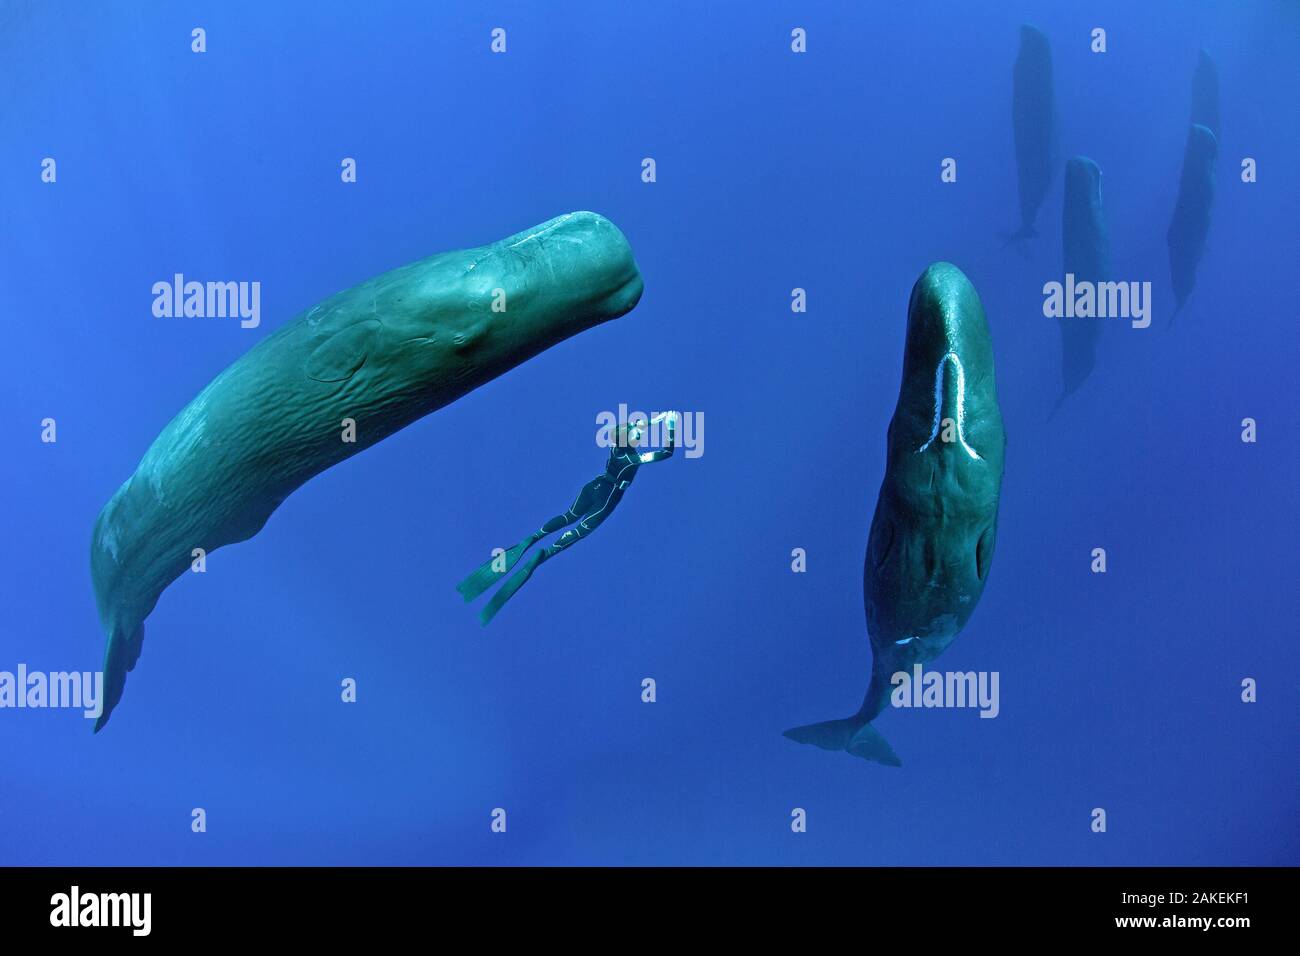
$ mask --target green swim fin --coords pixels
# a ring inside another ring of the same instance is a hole
[[[501,556],[495,556],[484,563],[456,587],[461,594],[466,602],[472,601],[501,579],[512,569],[527,550],[543,536],[535,532],[504,553],[505,565],[499,572],[494,566]]]
[[[480,613],[481,625],[486,626],[510,598],[526,583],[534,569],[546,558],[546,551],[533,554],[524,564],[520,571],[508,580],[493,596],[489,602]]]

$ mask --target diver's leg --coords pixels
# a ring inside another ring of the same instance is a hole
[[[603,502],[599,507],[591,510],[581,518],[573,528],[567,530],[545,549],[548,558],[569,547],[591,534],[608,516],[621,499],[623,493],[621,488],[610,488]]]
[[[545,535],[559,530],[571,524],[578,519],[579,514],[573,510],[569,510],[546,521],[532,537],[536,540]]]
[[[517,544],[500,555],[488,559],[458,585],[457,589],[466,602],[474,600],[511,570],[527,550],[543,537],[568,526],[578,519],[587,503],[607,483],[599,476],[586,484],[570,509],[549,519],[536,531],[520,540]]]
[[[480,614],[480,622],[486,626],[504,605],[527,581],[535,569],[542,563],[588,535],[595,525],[587,525],[581,522],[576,527],[567,530],[552,544],[543,548],[531,556],[523,565],[492,597]]]
[[[533,554],[517,573],[513,576],[496,592],[480,614],[480,622],[485,626],[515,593],[525,584],[537,566],[591,534],[605,519],[623,495],[620,489],[609,488],[602,507],[583,517],[576,526],[565,531],[550,545]]]
[[[603,517],[593,516],[586,516],[576,526],[567,530],[545,549],[549,553],[548,557],[559,553],[586,537],[603,521]]]
[[[511,570],[527,550],[546,534],[563,527],[571,521],[564,521],[562,515],[549,520],[540,530],[527,536],[502,554],[491,557],[456,587],[466,602],[474,600]]]

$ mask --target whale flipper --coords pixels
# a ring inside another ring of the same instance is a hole
[[[110,714],[122,697],[127,675],[135,666],[140,656],[144,637],[144,625],[141,621],[128,638],[122,630],[115,630],[110,636],[106,648],[103,666],[104,684],[102,707],[93,729],[96,734],[107,722]]]

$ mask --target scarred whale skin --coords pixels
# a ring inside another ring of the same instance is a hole
[[[993,558],[1006,441],[997,399],[992,346],[982,305],[972,284],[957,266],[941,261],[928,267],[915,284],[910,299],[901,389],[887,438],[887,464],[870,531],[863,577],[867,630],[873,652],[872,674],[863,705],[855,716],[787,730],[786,737],[897,767],[901,762],[871,722],[884,708],[893,689],[891,676],[937,658],[964,628],[982,594]]]
[[[630,311],[639,301],[643,284],[626,237],[608,220],[591,212],[575,212],[483,247],[438,254],[389,271],[326,299],[271,334],[217,376],[162,430],[135,470],[100,512],[92,537],[91,568],[100,621],[108,639],[104,658],[105,704],[94,730],[106,723],[141,652],[144,621],[167,586],[190,567],[195,548],[206,552],[253,537],[287,496],[312,477],[571,336]],[[344,418],[355,421],[355,442],[343,442]]]

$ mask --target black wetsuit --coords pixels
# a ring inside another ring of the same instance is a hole
[[[604,472],[586,484],[578,495],[570,509],[546,522],[540,530],[545,535],[577,522],[576,527],[565,531],[559,538],[544,550],[550,556],[576,543],[601,524],[619,503],[642,464],[657,462],[672,455],[672,448],[646,454],[645,459],[632,448],[611,447]]]
[[[641,466],[671,457],[675,446],[675,435],[670,428],[669,446],[662,450],[641,454],[633,446],[612,446],[604,471],[583,486],[570,509],[551,518],[538,529],[503,554],[499,552],[457,586],[467,602],[472,600],[511,570],[528,549],[546,535],[567,528],[553,543],[535,552],[492,598],[480,614],[481,623],[486,624],[524,583],[539,564],[585,538],[601,524],[617,506]]]

